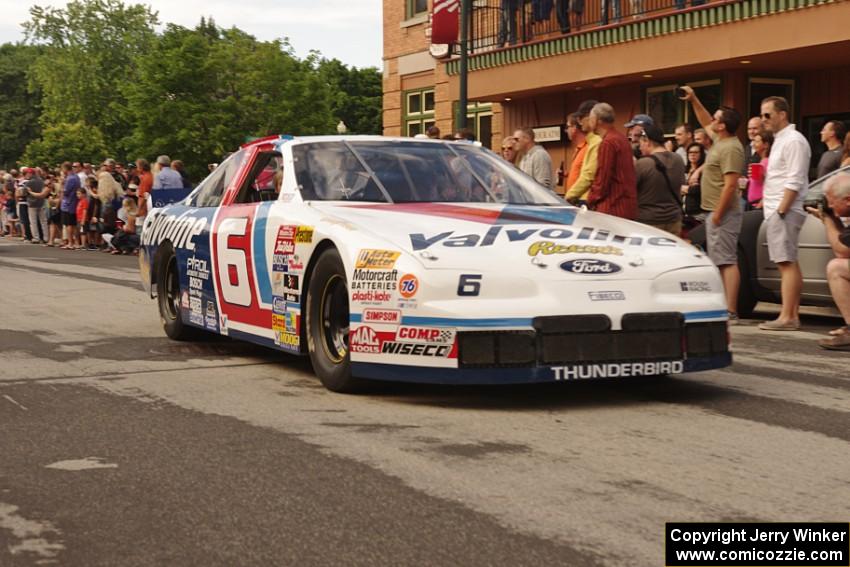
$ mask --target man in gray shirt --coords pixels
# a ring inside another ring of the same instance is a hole
[[[515,131],[514,137],[518,151],[522,156],[519,166],[520,169],[531,177],[540,184],[553,191],[552,168],[552,164],[551,159],[547,151],[543,148],[535,143],[535,136],[534,131],[530,128],[522,128]]]
[[[33,238],[32,242],[36,244],[40,242],[47,243],[48,239],[48,231],[46,213],[44,206],[46,197],[50,194],[49,188],[45,188],[45,184],[39,173],[39,169],[29,168],[23,169],[25,181],[23,185],[27,194],[28,214]]]
[[[821,156],[817,168],[816,178],[819,178],[839,168],[840,167],[843,147],[843,142],[846,132],[846,128],[842,122],[833,120],[826,123],[820,132],[821,140],[828,148]]]
[[[638,215],[636,221],[667,231],[679,238],[682,226],[682,204],[680,189],[686,179],[684,165],[678,155],[664,148],[665,137],[661,129],[653,125],[645,125],[643,134],[639,139],[639,147],[643,156],[635,164],[637,184]]]

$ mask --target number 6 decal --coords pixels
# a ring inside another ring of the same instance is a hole
[[[228,303],[245,307],[249,307],[253,301],[248,277],[247,258],[245,249],[231,247],[229,241],[230,236],[242,237],[246,235],[248,219],[243,217],[241,218],[226,218],[220,224],[216,235],[218,254],[218,278],[221,285],[223,299]]]

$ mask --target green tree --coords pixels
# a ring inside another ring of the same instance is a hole
[[[379,70],[373,67],[360,69],[353,67],[349,67],[338,60],[332,59],[319,62],[318,71],[321,76],[331,103],[331,111],[334,117],[344,121],[350,133],[378,135],[382,133],[382,78]]]
[[[127,88],[129,114],[134,125],[131,137],[125,142],[136,154],[152,156],[162,152],[183,159],[194,178],[203,175],[206,163],[220,160],[223,153],[233,150],[247,138],[277,133],[316,134],[333,132],[336,122],[331,112],[327,89],[316,69],[319,60],[314,56],[299,61],[286,41],[262,42],[236,28],[223,30],[206,20],[193,30],[170,24],[154,43],[149,54],[139,60],[139,79]]]
[[[9,169],[18,162],[25,147],[40,134],[39,120],[41,95],[37,87],[33,92],[29,92],[27,72],[38,55],[39,49],[31,46],[8,43],[0,46],[0,130],[3,134],[0,138],[0,168]]]
[[[142,55],[147,54],[155,37],[154,26],[158,23],[157,14],[147,6],[139,4],[126,5],[119,0],[73,0],[64,8],[33,6],[30,10],[30,20],[23,25],[27,39],[31,43],[43,46],[43,50],[32,66],[31,77],[33,84],[43,92],[41,123],[45,127],[52,124],[81,122],[95,126],[101,131],[110,150],[121,151],[120,143],[131,127],[128,115],[124,86],[135,79],[137,72],[136,65]]]
[[[108,154],[104,136],[97,127],[80,122],[71,123],[61,123],[45,128],[40,139],[32,141],[27,147],[21,160],[25,164],[33,166],[45,166],[52,167],[64,161],[87,161],[93,163],[100,163]]]

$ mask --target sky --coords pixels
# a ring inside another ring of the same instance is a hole
[[[159,21],[194,27],[202,16],[211,16],[221,28],[237,27],[261,40],[270,40],[288,37],[298,56],[303,58],[311,50],[316,50],[329,59],[335,58],[349,65],[359,67],[382,67],[382,0],[140,0],[124,0],[125,4],[142,3],[159,12]],[[29,7],[33,5],[64,7],[68,2],[51,0],[29,1],[0,0],[0,43],[21,41],[24,37],[20,23],[29,20]]]

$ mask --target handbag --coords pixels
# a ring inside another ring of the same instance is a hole
[[[697,215],[705,212],[701,206],[701,188],[700,184],[695,184],[697,185],[690,186],[687,194],[685,198],[685,214],[690,215]]]
[[[661,161],[656,155],[651,155],[647,157],[649,157],[655,162],[655,166],[658,171],[662,173],[666,182],[668,189],[672,195],[673,199],[677,206],[681,206],[681,197],[674,189],[667,173],[667,169]]]

